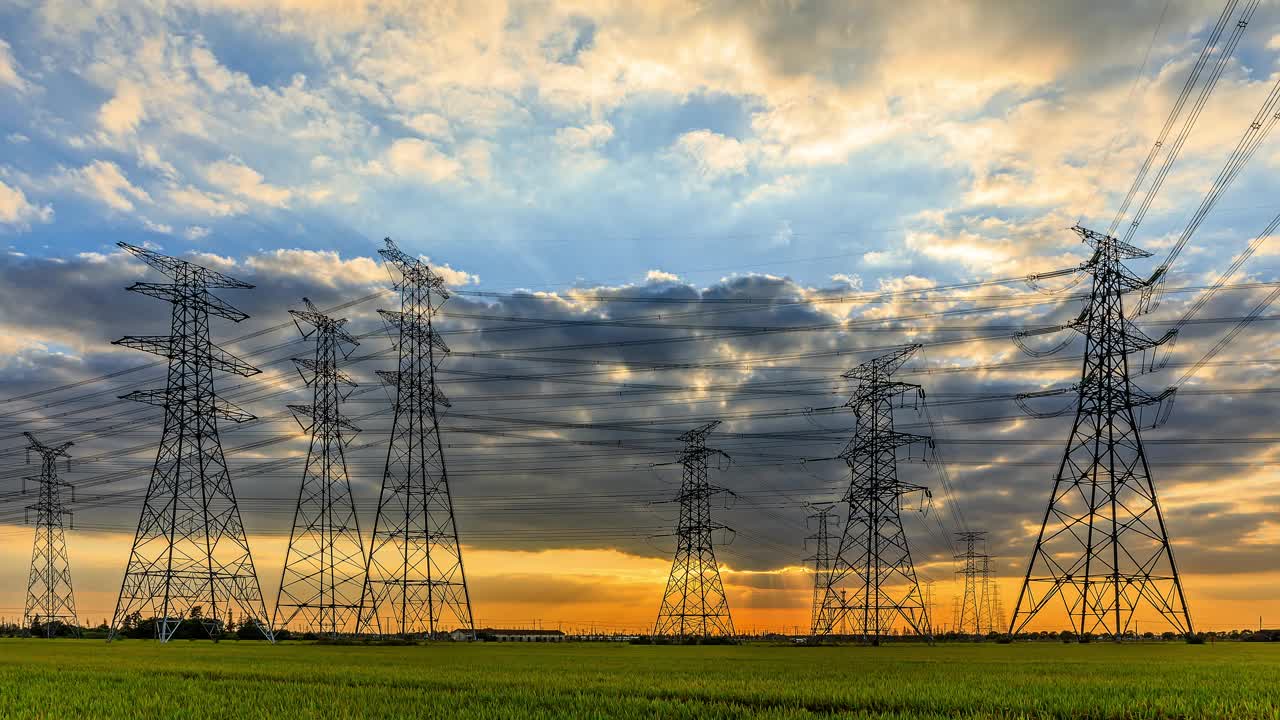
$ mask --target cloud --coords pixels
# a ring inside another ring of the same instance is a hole
[[[11,46],[6,40],[0,38],[0,87],[7,87],[22,92],[28,89],[29,84],[20,74],[17,63],[13,56]]]
[[[457,160],[442,153],[435,144],[429,141],[413,138],[402,138],[393,142],[384,154],[381,164],[374,166],[375,172],[383,169],[398,176],[422,180],[432,184],[444,183],[457,179],[462,170],[462,164]]]
[[[98,114],[98,121],[101,128],[112,136],[119,136],[133,133],[141,121],[146,118],[146,111],[143,104],[142,89],[131,82],[121,82],[114,97],[102,106]]]
[[[294,193],[291,190],[266,183],[262,175],[246,165],[237,158],[232,157],[215,163],[208,167],[205,174],[208,181],[216,187],[254,202],[273,207],[286,207]]]
[[[30,202],[21,188],[13,187],[0,180],[0,223],[22,229],[29,227],[32,222],[44,223],[51,222],[54,216],[52,207],[48,205],[40,206]]]
[[[646,272],[645,279],[647,283],[675,283],[680,281],[679,275],[655,269],[651,269]]]
[[[209,236],[212,232],[210,228],[196,225],[192,225],[187,227],[183,232],[183,236],[188,240],[194,241],[202,239]]]
[[[746,204],[765,202],[793,196],[800,190],[802,182],[799,178],[793,175],[788,174],[777,177],[754,188],[745,196],[742,202]]]
[[[460,287],[472,284],[479,284],[480,280],[479,275],[456,269],[447,264],[432,263],[429,258],[423,257],[423,261],[428,263],[436,274],[441,277],[448,286],[455,287]]]
[[[158,223],[146,218],[142,218],[143,223],[145,228],[150,231],[155,233],[168,235],[173,233],[173,227],[170,225],[162,223]]]
[[[369,286],[387,281],[387,273],[378,263],[367,257],[360,257],[343,260],[337,252],[294,249],[277,249],[249,257],[244,264],[256,274],[273,277],[285,277],[333,287]]]
[[[438,114],[429,111],[406,116],[400,116],[401,121],[407,126],[429,139],[452,140],[449,120]]]
[[[682,134],[673,146],[673,150],[692,164],[701,177],[712,180],[727,176],[744,174],[747,170],[750,160],[748,147],[736,139],[706,130],[697,130]]]
[[[174,165],[162,158],[158,149],[154,145],[140,144],[137,149],[137,157],[140,167],[156,170],[168,180],[173,181],[178,179],[179,173]]]
[[[568,151],[583,151],[596,149],[610,140],[614,134],[614,130],[612,126],[606,123],[593,123],[583,127],[567,127],[556,130],[554,137],[555,143],[561,148]]]
[[[146,191],[132,184],[118,165],[110,161],[96,160],[82,168],[64,172],[64,179],[72,188],[84,195],[97,200],[115,211],[132,212],[138,203],[151,204],[151,197]]]
[[[249,209],[245,203],[220,194],[203,191],[192,186],[170,187],[166,192],[167,198],[178,207],[189,212],[194,212],[214,217],[222,217],[243,214]]]

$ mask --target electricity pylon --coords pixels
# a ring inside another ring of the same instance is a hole
[[[851,485],[845,496],[848,509],[840,544],[829,574],[816,629],[818,635],[829,635],[847,619],[863,640],[876,645],[891,630],[897,617],[901,617],[910,632],[927,637],[933,636],[927,609],[917,578],[901,518],[901,497],[916,492],[929,493],[926,487],[901,482],[897,476],[897,448],[930,440],[925,436],[895,432],[893,417],[894,401],[906,392],[924,394],[920,386],[892,380],[891,376],[920,346],[914,345],[867,362],[843,374],[843,378],[859,381],[846,405],[858,415],[855,434],[840,456],[851,469]],[[850,597],[844,597],[843,590],[848,588]]]
[[[929,613],[929,620],[933,620],[937,618],[937,595],[934,591],[933,585],[934,583],[932,578],[924,578],[924,611]],[[933,632],[938,632],[935,628]]]
[[[955,555],[955,559],[961,561],[961,568],[955,572],[963,577],[963,594],[959,609],[957,633],[970,633],[977,637],[982,635],[985,622],[989,626],[990,620],[987,611],[985,590],[986,586],[984,570],[988,556],[977,549],[978,543],[985,542],[985,531],[965,531],[956,533],[957,539],[964,543],[965,550],[960,554]]]
[[[677,543],[671,570],[655,624],[654,634],[660,636],[690,637],[733,636],[735,632],[713,547],[712,533],[727,526],[711,521],[710,498],[728,490],[708,483],[708,458],[712,456],[730,457],[723,451],[705,446],[705,439],[721,422],[714,421],[682,434],[677,438],[686,444],[677,463],[683,467],[681,490],[676,500],[680,505],[676,535]]]
[[[811,613],[810,633],[816,636],[819,617],[827,585],[827,577],[831,569],[830,525],[832,520],[837,518],[834,509],[834,503],[820,503],[811,505],[815,513],[808,516],[809,520],[816,522],[816,532],[805,539],[815,543],[814,554],[806,559],[814,562],[814,586]]]
[[[360,431],[340,414],[340,401],[345,398],[343,387],[357,386],[339,367],[339,359],[360,343],[344,329],[346,319],[335,319],[323,314],[305,297],[305,310],[289,310],[304,338],[314,337],[315,348],[313,357],[292,360],[313,392],[312,404],[288,406],[296,415],[311,420],[302,427],[310,433],[310,446],[300,489],[273,620],[274,628],[284,628],[300,618],[301,629],[330,637],[356,632],[366,560],[345,460],[345,430],[354,433]],[[311,327],[304,331],[302,322]]]
[[[1116,239],[1076,225],[1073,229],[1094,251],[1082,269],[1092,277],[1091,294],[1077,319],[1059,328],[1083,333],[1086,343],[1081,379],[1077,387],[1026,395],[1021,398],[1075,392],[1077,396],[1075,419],[1011,621],[1010,633],[1020,632],[1056,597],[1075,631],[1083,636],[1101,634],[1117,639],[1131,627],[1140,606],[1153,609],[1178,632],[1193,633],[1192,623],[1140,435],[1139,408],[1155,407],[1155,424],[1163,420],[1173,389],[1154,396],[1131,385],[1129,355],[1151,351],[1173,338],[1175,330],[1153,340],[1128,321],[1124,309],[1124,296],[1150,286],[1125,267],[1123,260],[1147,257],[1151,254]]]
[[[1003,604],[999,584],[995,578],[994,572],[989,575],[990,601],[990,613],[991,623],[990,632],[994,633],[1003,632],[1008,627],[1008,623]]]
[[[438,421],[450,403],[436,384],[435,368],[451,352],[433,325],[433,316],[449,295],[444,282],[425,262],[404,253],[388,238],[379,253],[402,275],[395,285],[401,296],[401,311],[378,310],[385,320],[395,328],[399,360],[398,370],[378,372],[385,382],[396,387],[393,424],[361,596],[359,625],[362,633],[435,636],[446,631],[440,624],[445,611],[458,628],[474,636],[474,623]]]
[[[984,623],[980,633],[984,635],[1000,632],[1004,629],[1004,624],[1002,619],[1003,609],[1000,602],[998,588],[991,566],[993,560],[988,546],[981,561],[980,575],[982,591]]]
[[[72,486],[58,478],[57,459],[70,457],[66,450],[73,442],[65,442],[56,446],[47,446],[41,443],[29,432],[23,432],[29,441],[28,452],[35,451],[41,458],[41,471],[39,477],[27,478],[39,484],[39,500],[26,509],[35,512],[35,533],[23,623],[24,631],[29,632],[39,623],[46,637],[54,637],[62,626],[79,636],[79,627],[76,613],[69,559],[66,548],[63,517],[71,514],[62,501],[62,489]]]
[[[254,286],[197,265],[120,242],[119,246],[174,280],[170,283],[136,283],[127,289],[173,303],[169,336],[129,336],[113,343],[153,353],[168,359],[167,388],[137,391],[121,397],[164,408],[164,428],[112,622],[111,638],[134,613],[151,613],[158,641],[167,642],[187,616],[198,618],[211,638],[221,635],[232,610],[243,622],[255,625],[268,640],[272,640],[262,595],[219,438],[218,419],[239,423],[255,417],[216,395],[212,376],[216,369],[247,377],[260,371],[210,342],[209,316],[213,314],[237,323],[249,317],[209,292],[213,289],[248,289]]]

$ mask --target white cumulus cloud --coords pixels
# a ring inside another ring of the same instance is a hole
[[[0,86],[10,87],[22,92],[27,89],[28,83],[19,72],[17,63],[12,54],[10,46],[5,40],[0,39]]]
[[[747,171],[750,159],[748,146],[734,138],[703,129],[685,133],[678,138],[673,148],[676,153],[689,161],[703,178],[710,179],[743,174]]]
[[[101,107],[98,114],[98,121],[101,128],[112,136],[126,135],[134,132],[139,124],[147,115],[143,103],[141,87],[128,82],[122,82],[118,87],[115,96]]]
[[[395,141],[385,153],[383,162],[374,170],[382,168],[391,173],[402,177],[419,178],[431,183],[441,183],[455,179],[463,169],[459,161],[441,152],[434,143],[416,138],[402,138]]]
[[[135,210],[135,203],[151,203],[151,197],[145,190],[134,185],[117,164],[110,161],[96,160],[80,169],[67,172],[65,178],[72,188],[84,195],[100,201],[112,209],[124,212],[129,212]]]
[[[30,202],[20,188],[12,187],[0,180],[0,223],[21,227],[27,227],[33,222],[50,222],[53,217],[53,210],[49,205],[39,206]]]
[[[262,174],[249,167],[237,158],[233,157],[215,163],[206,170],[206,177],[210,183],[223,190],[258,203],[274,207],[286,207],[293,194],[290,189],[266,183]]]

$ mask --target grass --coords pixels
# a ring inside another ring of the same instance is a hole
[[[476,718],[616,717],[621,718],[797,718],[820,717],[923,718],[1280,718],[1280,645],[1227,643],[1194,647],[1180,643],[1114,646],[1045,644],[806,648],[765,646],[703,647],[604,645],[436,645],[416,647],[358,647],[238,642],[178,642],[163,647],[148,641],[0,640],[0,718],[400,718],[433,717]]]

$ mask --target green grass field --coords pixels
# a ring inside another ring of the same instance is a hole
[[[293,644],[178,642],[163,647],[148,641],[0,640],[0,718],[215,718],[602,717],[643,718],[742,717],[795,718],[819,716],[894,718],[1280,718],[1280,645],[1232,643],[1192,646],[1179,643],[1118,646],[1099,644],[944,645],[936,647],[688,647],[608,645],[440,645],[413,647],[352,647]]]

